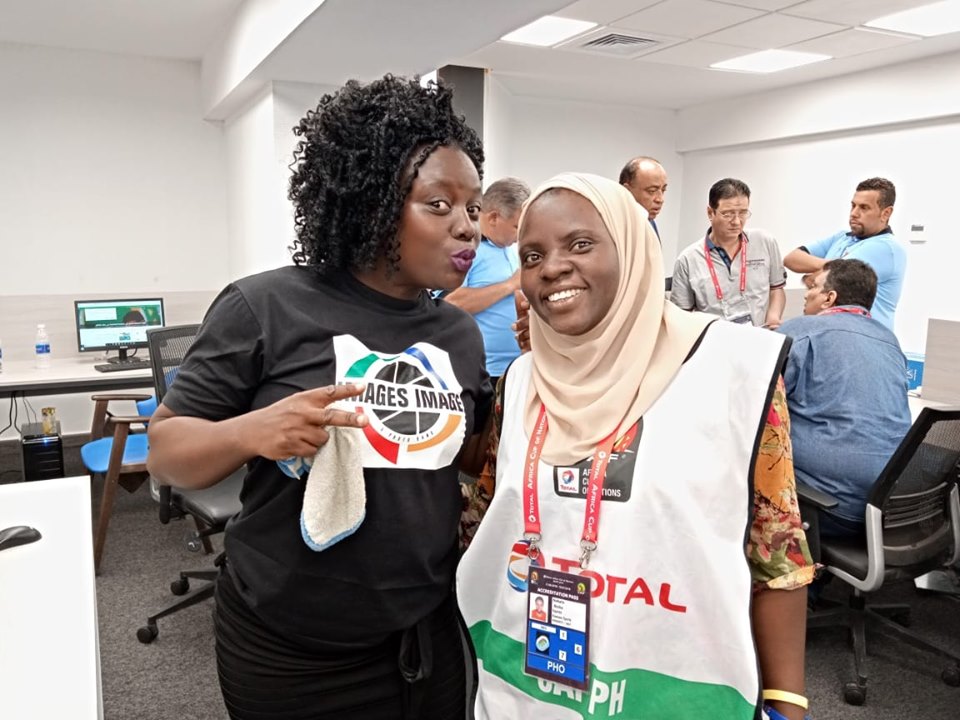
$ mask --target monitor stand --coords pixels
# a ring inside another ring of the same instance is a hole
[[[128,347],[117,347],[118,352],[118,356],[114,358],[107,358],[107,362],[112,363],[121,363],[125,362],[129,359],[127,354],[129,349]]]

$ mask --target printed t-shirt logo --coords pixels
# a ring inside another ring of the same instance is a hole
[[[433,469],[449,466],[460,450],[465,434],[465,412],[460,387],[446,352],[428,343],[417,343],[400,353],[388,354],[372,351],[354,337],[346,335],[334,337],[338,382],[363,382],[366,386],[364,393],[357,398],[356,408],[367,415],[369,422],[364,431],[366,442],[363,448],[364,467],[393,467]]]

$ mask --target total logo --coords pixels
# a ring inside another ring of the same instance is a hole
[[[356,409],[367,415],[369,422],[363,429],[367,444],[364,448],[364,466],[433,469],[449,466],[459,453],[465,434],[465,411],[461,394],[462,388],[457,380],[446,352],[428,343],[418,343],[397,354],[386,354],[372,351],[354,337],[347,335],[334,337],[338,382],[361,382],[365,384],[365,392],[358,400]]]
[[[600,573],[580,568],[579,560],[568,559],[560,557],[549,558],[541,551],[534,561],[528,556],[529,542],[522,540],[512,545],[507,564],[507,580],[510,587],[519,592],[528,592],[529,572],[537,567],[553,567],[565,573],[575,573],[591,580],[591,597],[610,604],[627,605],[636,602],[671,612],[683,614],[687,612],[687,606],[676,600],[677,591],[671,583],[654,581],[639,577],[624,577]],[[578,592],[585,592],[578,587]]]

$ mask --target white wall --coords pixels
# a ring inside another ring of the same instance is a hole
[[[226,178],[228,202],[229,244],[229,276],[231,280],[285,264],[289,259],[285,252],[286,239],[283,233],[284,201],[281,172],[277,166],[274,148],[274,105],[272,88],[268,86],[238,115],[224,123],[224,133],[226,152]]]
[[[0,44],[0,296],[54,295],[70,297],[107,293],[115,296],[210,290],[227,282],[227,224],[221,127],[203,121],[200,106],[200,66],[196,63],[14,45]],[[33,407],[56,405],[67,433],[89,430],[91,405],[88,395],[32,398]],[[33,324],[0,313],[0,334],[9,360],[33,343]],[[36,317],[52,328],[72,323],[72,303],[58,304],[61,315]],[[57,341],[53,351],[60,356],[76,354],[76,339],[68,333]],[[0,417],[6,418],[8,401],[0,401]]]
[[[677,152],[676,113],[672,111],[646,110],[626,106],[532,98],[511,95],[496,80],[496,74],[489,74],[485,102],[485,185],[505,175],[518,176],[534,187],[559,172],[572,171],[596,173],[616,180],[625,162],[638,154],[656,157],[664,166],[669,176],[669,189],[665,206],[657,221],[661,234],[665,256],[673,257],[679,218],[681,187],[685,181],[682,158]]]
[[[295,237],[292,210],[287,195],[293,151],[298,140],[292,130],[309,109],[315,108],[321,96],[335,88],[301,83],[271,83],[255,96],[252,101],[224,123],[229,229],[229,278],[234,279],[291,263],[290,247]]]
[[[954,236],[952,161],[960,144],[960,119],[943,116],[947,99],[960,104],[960,95],[944,93],[940,73],[928,70],[948,66],[960,70],[960,55],[896,67],[883,72],[874,71],[739,100],[735,109],[726,102],[681,112],[685,145],[708,148],[684,154],[685,179],[680,228],[684,246],[700,238],[704,231],[707,188],[725,175],[741,178],[752,188],[750,226],[772,230],[784,251],[847,228],[848,207],[858,181],[878,174],[896,183],[898,195],[890,225],[907,249],[908,261],[903,293],[898,309],[895,329],[904,351],[924,352],[928,317],[960,319],[960,305],[951,289],[960,260],[960,246]],[[805,122],[784,121],[783,108],[824,108],[831,104],[839,110],[836,115],[809,113]],[[757,144],[724,145],[741,138],[745,122],[754,136],[780,138]],[[926,244],[907,243],[911,224],[926,226]],[[852,129],[849,108],[854,99],[864,127]],[[941,96],[940,102],[901,103],[903,97]],[[894,105],[896,122],[877,126],[877,119],[885,117]],[[800,278],[791,272],[787,285],[799,288]],[[903,122],[905,110],[914,110],[909,122]],[[815,127],[824,132],[811,136],[805,133]]]
[[[226,223],[220,128],[201,120],[199,97],[199,65],[194,63],[0,44],[0,295],[159,290],[195,290],[222,285],[225,279]]]

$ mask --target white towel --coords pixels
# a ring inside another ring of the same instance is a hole
[[[316,551],[322,551],[354,533],[364,520],[366,496],[361,453],[361,428],[328,427],[329,439],[318,451],[313,460],[306,484],[301,517],[301,533],[307,546]]]

